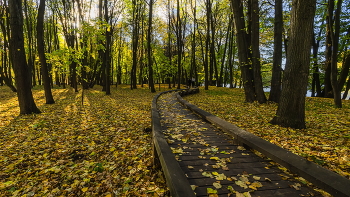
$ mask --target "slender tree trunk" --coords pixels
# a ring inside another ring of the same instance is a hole
[[[139,38],[139,26],[140,10],[138,0],[133,0],[133,25],[132,44],[132,61],[131,80],[131,89],[136,89],[137,87],[137,73],[136,68],[137,70],[138,51],[138,47],[139,43],[138,44]]]
[[[153,0],[150,0],[149,3],[149,19],[148,23],[149,27],[148,28],[147,41],[148,59],[149,77],[149,85],[152,93],[155,92],[156,92],[154,85],[153,76],[153,71],[152,64],[153,66],[152,55],[152,50],[151,46],[152,36],[151,38],[152,32],[152,23],[153,5]]]
[[[224,48],[223,56],[222,56],[220,72],[217,84],[217,87],[222,87],[223,85],[223,74],[224,68],[226,64],[225,63],[226,54],[227,50],[227,47],[229,44],[230,43],[229,40],[231,33],[230,34],[232,25],[233,17],[231,14],[229,21],[227,29],[226,37],[225,41],[226,41]]]
[[[111,60],[110,56],[111,50],[111,42],[113,31],[111,27],[110,31],[108,28],[106,28],[105,33],[106,40],[105,45],[106,46],[105,49],[104,59],[105,65],[105,83],[106,95],[110,95],[111,93],[110,89],[111,79]],[[105,14],[104,12],[105,18],[105,22],[107,23],[109,22],[108,5],[108,1],[106,0],[104,0],[104,8]]]
[[[322,92],[321,88],[319,71],[318,60],[318,51],[320,43],[320,40],[317,40],[316,42],[316,38],[314,34],[313,39],[312,49],[313,53],[313,61],[314,61],[313,65],[313,69],[312,86],[312,95],[310,96],[314,97],[315,95],[315,91],[316,89],[317,96],[321,96]],[[318,36],[322,36],[320,35],[322,31],[320,29]]]
[[[350,88],[350,77],[347,82],[345,91],[344,92],[342,99],[346,99]]]
[[[278,103],[281,93],[281,88],[282,70],[281,66],[282,62],[282,44],[283,22],[283,4],[282,0],[276,0],[275,3],[275,14],[274,35],[274,42],[273,63],[272,74],[271,85],[271,89],[270,91],[269,100]]]
[[[8,55],[9,47],[8,38],[10,37],[6,27],[5,24],[5,20],[4,18],[7,18],[7,23],[8,21],[8,17],[5,17],[5,15],[1,15],[0,17],[2,17],[3,19],[4,20],[0,20],[0,24],[3,36],[3,43],[2,62],[2,66],[0,70],[0,76],[5,84],[14,92],[17,92],[17,90],[15,86],[14,86],[10,75],[6,74],[8,73],[7,71],[11,68],[9,59]],[[7,7],[6,4],[5,7]]]
[[[182,51],[182,24],[180,14],[180,4],[179,0],[177,0],[177,25],[176,23],[177,29],[177,56],[178,54],[177,61],[178,81],[177,89],[180,89],[181,87],[181,69]]]
[[[307,90],[308,79],[310,60],[310,49],[312,42],[312,35],[314,18],[316,7],[316,0],[293,0],[292,6],[291,17],[290,37],[288,46],[288,50],[282,90],[280,100],[276,114],[271,123],[286,127],[290,127],[298,129],[302,129],[306,127],[305,122],[305,97]]]
[[[55,102],[52,95],[50,83],[50,78],[48,68],[46,61],[44,42],[44,24],[45,4],[45,0],[40,0],[40,3],[38,11],[37,24],[37,41],[39,57],[41,65],[41,70],[43,81],[45,96],[46,100],[46,104],[51,104],[55,103]]]
[[[332,48],[332,43],[331,34],[332,29],[329,28],[333,26],[333,17],[334,5],[333,3],[333,6],[328,5],[328,14],[326,18],[326,24],[327,22],[326,29],[326,40],[325,49],[326,47],[325,56],[326,60],[325,61],[325,68],[324,87],[324,97],[327,98],[331,98],[333,97],[333,93],[331,81],[332,65],[331,67]],[[334,2],[334,0],[332,0],[334,4]]]
[[[193,5],[193,1],[191,0],[191,6],[193,10],[193,30],[192,39],[191,62],[191,70],[190,77],[192,81],[194,77],[194,85],[196,86],[198,80],[197,73],[196,56],[196,27],[197,23],[196,14],[196,0],[195,0],[194,4],[194,8]]]
[[[259,18],[259,4],[258,0],[251,0],[251,4],[252,8],[251,15],[252,20],[251,27],[251,38],[252,58],[252,64],[254,75],[254,82],[256,98],[259,103],[265,103],[266,101],[267,100],[263,90],[263,86],[261,73],[260,56],[260,36],[259,32],[260,30],[259,25],[260,27]]]
[[[342,0],[338,0],[337,3],[337,7],[335,15],[334,31],[332,30],[333,28],[334,27],[330,26],[331,39],[332,43],[332,48],[333,46],[331,57],[331,83],[333,91],[334,101],[335,107],[338,108],[342,108],[341,94],[341,90],[338,85],[338,81],[337,79],[338,73],[337,66],[338,60],[337,62],[338,54],[339,39],[340,29],[340,17],[342,2]],[[334,0],[329,0],[329,6],[333,6],[331,5],[334,4]]]
[[[28,65],[31,71],[32,79],[32,85],[35,86],[36,86],[35,72],[34,61],[33,46],[33,40],[32,21],[29,16],[28,13],[28,5],[27,0],[24,0],[24,12],[26,19],[27,17],[26,23],[27,29],[28,51]]]
[[[168,8],[168,27],[167,32],[168,38],[167,43],[168,41],[168,55],[169,67],[172,67],[172,45],[171,40],[172,42],[171,37],[171,8],[170,4],[171,0],[168,0],[167,6]],[[171,76],[173,77],[172,73],[168,73],[169,83],[168,88],[171,89]],[[175,88],[175,85],[174,86]]]
[[[34,101],[31,89],[31,80],[30,69],[27,64],[24,46],[23,25],[22,4],[22,0],[10,0],[9,3],[9,7],[11,19],[10,21],[11,33],[10,47],[13,65],[13,67],[15,74],[16,85],[18,89],[17,93],[19,104],[20,110],[20,114],[42,113],[37,107]]]
[[[230,88],[234,88],[235,87],[233,83],[234,79],[234,65],[233,65],[235,54],[235,44],[234,31],[234,27],[233,27],[230,33],[229,50],[228,59],[229,75],[230,78],[229,79]]]
[[[350,53],[347,53],[344,58],[343,63],[342,69],[338,80],[338,85],[340,90],[342,90],[344,86],[349,73],[350,63]]]

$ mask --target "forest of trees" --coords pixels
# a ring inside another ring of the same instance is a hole
[[[70,86],[78,92],[78,86],[87,89],[97,84],[102,86],[106,94],[110,94],[111,85],[130,84],[130,89],[136,89],[138,85],[148,84],[151,92],[155,92],[154,83],[167,83],[171,87],[180,88],[180,84],[186,84],[189,78],[197,85],[203,85],[207,90],[209,86],[244,88],[246,101],[263,103],[267,101],[280,102],[280,108],[288,109],[303,105],[306,90],[310,91],[312,96],[334,98],[335,107],[342,108],[341,99],[346,99],[350,88],[349,70],[350,66],[350,0],[290,0],[286,1],[278,0],[138,0],[0,0],[0,85],[8,85],[12,91],[17,91],[22,114],[40,112],[32,98],[30,88],[39,85],[43,85],[47,104],[55,103],[50,91],[53,86]],[[280,119],[282,109],[278,109],[277,118],[271,121],[282,125],[303,128],[305,123],[282,123]],[[284,105],[286,96],[298,102],[291,105]],[[268,99],[264,93],[264,88],[270,88],[270,93]]]

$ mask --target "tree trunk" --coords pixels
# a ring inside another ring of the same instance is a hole
[[[45,0],[40,0],[40,3],[38,11],[37,22],[37,44],[39,57],[41,65],[41,72],[43,81],[45,96],[46,100],[46,104],[51,104],[55,103],[55,102],[52,95],[48,67],[46,62],[45,49],[44,44],[45,46],[44,39],[44,22],[45,4]]]
[[[282,0],[276,0],[275,3],[275,13],[274,34],[274,43],[273,62],[272,75],[271,84],[271,88],[269,97],[269,101],[277,102],[278,104],[281,93],[281,89],[282,69],[281,67],[282,63],[282,49],[283,17],[283,4]]]
[[[132,40],[132,61],[131,80],[131,89],[136,89],[137,87],[137,74],[136,70],[137,68],[138,52],[138,48],[139,42],[138,44],[139,28],[139,22],[140,14],[139,5],[137,1],[138,0],[134,0],[132,1],[133,5],[133,21]]]
[[[28,52],[28,66],[29,66],[32,77],[32,86],[36,86],[35,69],[34,62],[35,58],[33,52],[35,50],[33,46],[33,40],[32,21],[30,18],[30,16],[28,14],[29,10],[28,9],[28,0],[24,0],[24,10],[25,18],[28,19],[24,21],[26,21],[27,30]]]
[[[315,91],[316,89],[317,96],[321,96],[322,92],[321,88],[319,71],[318,60],[318,51],[320,43],[320,42],[319,38],[316,42],[316,38],[317,39],[314,34],[313,37],[313,42],[312,46],[313,56],[313,65],[312,90],[312,95],[310,96],[314,97],[315,95]],[[321,36],[321,32],[322,32],[320,29],[318,36],[318,37]]]
[[[193,10],[193,29],[192,38],[191,62],[191,70],[190,77],[194,84],[194,86],[196,86],[198,81],[196,59],[196,27],[197,23],[196,16],[196,0],[194,3],[194,8],[193,5],[193,1],[191,0],[191,6]]]
[[[152,30],[152,23],[153,5],[153,0],[150,0],[149,3],[149,18],[148,25],[149,25],[148,29],[147,40],[148,59],[149,77],[149,85],[152,93],[156,92],[154,85],[153,76],[153,72],[152,63],[153,65],[152,56],[152,51],[151,44],[152,36],[151,38]]]
[[[325,54],[325,65],[324,90],[324,97],[327,98],[332,98],[333,96],[333,92],[331,82],[331,66],[332,48],[331,32],[333,30],[329,28],[332,26],[333,26],[333,11],[334,6],[328,6],[328,14],[326,18],[326,24],[327,22],[326,29],[326,38],[325,49],[326,47]],[[331,14],[331,16],[328,15]]]
[[[231,15],[229,20],[227,30],[226,37],[225,41],[226,41],[224,48],[223,56],[221,61],[221,65],[220,72],[217,84],[217,87],[222,87],[223,85],[223,73],[225,65],[225,61],[227,49],[227,47],[229,44],[229,40],[231,33],[230,34],[232,25],[233,17],[232,15]]]
[[[332,44],[333,50],[332,48],[331,61],[331,83],[333,91],[334,101],[335,107],[338,108],[342,108],[341,95],[341,90],[338,85],[338,81],[337,79],[338,73],[337,66],[338,60],[337,62],[338,54],[339,39],[340,29],[340,17],[342,2],[342,0],[338,0],[337,5],[337,7],[334,19],[335,23],[334,23],[334,31],[332,30],[333,28],[331,25],[330,27],[330,31]],[[334,0],[329,0],[329,5],[327,6],[334,6]]]
[[[180,14],[180,4],[179,0],[177,0],[177,25],[176,23],[177,29],[177,56],[178,54],[177,61],[177,70],[178,74],[177,89],[180,89],[181,79],[181,68],[182,50],[182,26]]]
[[[234,79],[234,70],[233,65],[235,54],[235,46],[234,30],[234,26],[231,31],[230,33],[229,31],[230,36],[228,58],[229,76],[229,80],[230,88],[234,88],[235,87],[233,83]],[[233,22],[232,26],[234,24]]]
[[[10,0],[9,5],[11,20],[10,19],[11,34],[10,47],[13,65],[13,67],[15,74],[16,86],[18,90],[17,94],[19,103],[20,110],[20,114],[42,113],[37,107],[34,101],[31,89],[31,79],[30,70],[27,64],[24,46],[23,25],[22,4],[22,0]]]
[[[347,82],[346,88],[343,95],[342,99],[346,100],[345,99],[347,98],[348,92],[350,88],[350,77]]]
[[[260,38],[259,32],[260,30],[259,25],[260,27],[259,18],[259,4],[258,0],[251,0],[251,17],[252,21],[251,26],[251,38],[252,58],[252,64],[254,75],[254,82],[256,98],[259,103],[265,103],[266,101],[266,97],[263,90],[262,78],[261,74],[260,55],[260,47],[259,49],[260,41],[259,42]]]
[[[205,90],[208,90],[208,88],[210,84],[210,78],[212,77],[209,77],[210,73],[209,55],[210,35],[210,10],[209,8],[210,0],[206,0],[206,7],[207,11],[206,18],[207,26],[205,45],[205,50],[204,71],[204,82]]]
[[[338,81],[338,85],[340,90],[344,89],[343,88],[349,73],[350,63],[350,53],[347,53],[344,58],[342,68]]]
[[[310,51],[314,18],[316,6],[316,0],[293,0],[292,6],[291,17],[290,36],[285,71],[283,81],[283,86],[279,103],[276,115],[271,122],[273,124],[300,129],[306,128],[305,121],[305,97],[307,90],[308,79],[310,60]]]
[[[105,44],[104,63],[105,61],[105,81],[104,79],[105,85],[106,95],[110,95],[111,93],[110,89],[111,79],[110,81],[111,73],[111,60],[110,56],[111,50],[111,42],[113,31],[111,27],[110,31],[106,26],[105,35],[106,39]],[[108,1],[106,0],[104,0],[104,8],[105,14],[104,12],[105,17],[105,21],[108,25],[109,20],[108,9]]]
[[[252,68],[249,59],[249,54],[250,54],[249,50],[248,37],[245,24],[243,10],[243,5],[241,1],[239,0],[232,0],[232,7],[234,15],[236,32],[237,32],[236,38],[238,50],[238,54],[240,65],[241,71],[241,75],[243,80],[245,96],[245,101],[250,103],[255,101],[255,92],[254,85]]]

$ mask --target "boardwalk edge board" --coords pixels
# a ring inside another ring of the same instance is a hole
[[[161,167],[163,171],[166,181],[166,183],[170,191],[171,197],[195,197],[194,191],[193,191],[187,178],[176,160],[174,155],[164,137],[161,126],[160,117],[159,113],[157,109],[157,101],[159,97],[163,94],[175,91],[186,92],[186,94],[191,93],[195,93],[191,90],[183,89],[179,89],[175,90],[171,90],[159,93],[153,99],[152,103],[151,112],[153,147],[153,162],[156,167]]]
[[[260,152],[271,159],[287,168],[292,172],[304,178],[318,187],[336,197],[350,197],[350,180],[329,170],[309,161],[304,158],[284,149],[261,138],[251,133],[241,129],[234,125],[208,112],[203,110],[192,104],[184,100],[180,95],[185,95],[188,93],[181,93],[176,95],[179,102],[200,116],[205,120],[224,131],[232,135],[236,141]]]

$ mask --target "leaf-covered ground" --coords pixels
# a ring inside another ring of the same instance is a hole
[[[160,171],[153,170],[152,159],[151,133],[144,129],[150,127],[150,108],[152,99],[155,94],[149,93],[148,88],[140,88],[131,91],[128,86],[121,86],[117,90],[113,86],[112,95],[107,96],[101,90],[101,86],[84,92],[84,104],[81,103],[82,92],[76,93],[71,89],[54,88],[53,93],[56,104],[46,106],[43,89],[39,87],[33,90],[36,103],[43,113],[34,115],[18,115],[19,111],[16,94],[11,92],[7,87],[0,87],[0,196],[137,196],[163,196],[167,194],[167,189]]]
[[[264,139],[291,151],[327,168],[345,177],[350,178],[350,101],[343,101],[343,108],[339,109],[333,108],[333,99],[317,98],[306,98],[306,115],[307,129],[299,130],[272,125],[269,122],[275,114],[277,108],[277,104],[269,103],[265,104],[249,103],[244,103],[244,94],[242,89],[234,89],[210,87],[208,91],[201,89],[200,93],[185,97],[185,99],[201,108],[226,120]]]
[[[164,135],[175,157],[192,187],[196,195],[213,197],[224,196],[230,197],[269,196],[273,195],[278,196],[321,196],[317,191],[322,192],[324,197],[329,195],[310,184],[306,184],[305,179],[296,176],[287,171],[284,167],[275,164],[272,160],[262,159],[251,151],[246,149],[242,146],[233,145],[232,137],[219,130],[214,128],[209,122],[205,122],[191,111],[177,102],[175,93],[168,93],[161,96],[158,100],[158,107],[161,117],[161,121]]]

